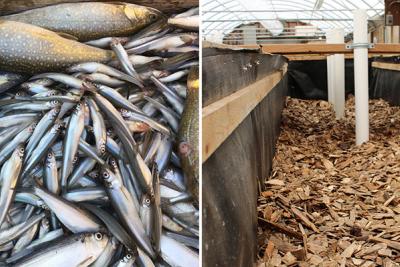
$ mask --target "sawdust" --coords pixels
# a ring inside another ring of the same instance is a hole
[[[288,98],[282,117],[282,131],[278,141],[271,175],[265,184],[265,190],[260,193],[258,204],[259,225],[258,229],[259,251],[259,266],[400,266],[400,107],[392,107],[384,100],[370,100],[370,141],[360,146],[355,146],[354,105],[354,98],[350,97],[346,102],[346,115],[342,120],[336,120],[331,106],[325,101],[313,101]]]

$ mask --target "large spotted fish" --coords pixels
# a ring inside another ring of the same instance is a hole
[[[65,33],[73,36],[77,38],[81,41],[96,39],[111,36],[126,36],[134,33],[164,16],[155,9],[138,5],[121,3],[109,3],[89,2],[87,3],[68,3],[34,9],[16,14],[1,17],[0,19],[17,21],[31,24],[45,28],[53,31]]]
[[[65,69],[67,67],[82,62],[107,62],[115,56],[112,51],[100,49],[83,44],[76,41],[64,38],[53,32],[36,26],[14,21],[0,21],[0,70],[28,73],[38,73]]]
[[[199,113],[199,68],[196,66],[191,68],[187,82],[187,98],[180,125],[179,134],[178,138],[179,142],[178,147],[181,158],[182,169],[184,171],[186,183],[193,196],[198,200],[199,192],[199,160],[198,155],[199,149],[198,145],[199,119],[198,115]]]

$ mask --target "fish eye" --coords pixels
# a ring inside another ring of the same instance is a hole
[[[19,149],[20,153],[24,153],[24,148],[22,147]]]
[[[157,19],[157,16],[154,14],[150,14],[150,20],[154,21],[155,20]]]
[[[109,175],[107,171],[105,171],[104,173],[103,171],[103,175],[105,178],[109,178]]]
[[[50,153],[48,153],[47,157],[50,158],[52,157],[52,154]]]
[[[133,257],[129,254],[127,254],[126,257],[128,260],[132,258]]]
[[[99,241],[102,240],[103,236],[101,233],[97,232],[96,234],[95,232],[95,239]]]
[[[149,205],[151,201],[150,202],[150,198],[146,198],[145,201],[145,203]]]

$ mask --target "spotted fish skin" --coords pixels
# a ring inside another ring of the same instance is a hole
[[[17,21],[31,24],[57,32],[61,32],[69,34],[77,38],[81,41],[85,41],[110,36],[126,36],[136,32],[163,17],[161,13],[155,9],[132,4],[88,2],[86,3],[69,3],[61,4],[39,8],[12,15],[2,17],[0,19]]]
[[[91,61],[98,62],[107,62],[113,59],[114,55],[112,51],[96,48],[80,43],[76,41],[64,38],[53,32],[36,26],[14,21],[0,21],[0,70],[28,73],[36,73],[62,70],[70,66],[78,63]]]
[[[193,197],[198,201],[199,193],[199,145],[199,136],[198,138],[199,126],[199,68],[197,67],[192,67],[189,73],[187,83],[187,97],[185,107],[183,112],[178,135],[179,144],[177,144],[182,166],[185,176],[185,181]]]

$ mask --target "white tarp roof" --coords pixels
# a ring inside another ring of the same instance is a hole
[[[345,32],[352,32],[352,10],[357,9],[366,9],[370,18],[376,17],[384,13],[384,0],[232,0],[204,0],[202,3],[202,28],[203,36],[208,40],[216,42],[222,42],[222,37],[241,24],[253,22],[259,22],[274,35],[279,35],[283,30],[283,24],[279,21],[284,20],[299,20],[316,26],[323,31],[330,28],[344,28]]]

